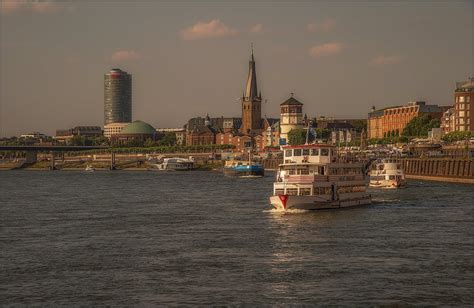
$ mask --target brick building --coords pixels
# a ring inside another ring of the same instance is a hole
[[[407,105],[403,106],[390,107],[378,110],[373,109],[368,116],[368,138],[371,139],[375,138],[378,139],[383,138],[390,134],[399,136],[405,127],[413,118],[425,114],[429,114],[432,118],[441,120],[444,112],[450,108],[448,106],[428,105],[423,101],[416,101],[410,102]]]
[[[454,129],[456,131],[474,131],[474,115],[471,111],[470,107],[474,99],[474,78],[469,78],[469,81],[459,82],[456,83],[456,88],[454,94],[454,120],[455,118]]]

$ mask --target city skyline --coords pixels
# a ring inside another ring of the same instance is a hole
[[[405,104],[409,101],[423,100],[430,104],[452,105],[455,82],[473,75],[472,52],[472,2],[466,1],[451,3],[392,3],[376,4],[367,2],[330,4],[324,3],[271,4],[265,3],[188,4],[141,3],[91,3],[2,1],[1,13],[0,98],[0,133],[2,137],[35,131],[51,134],[57,129],[81,125],[103,125],[103,74],[116,66],[133,75],[133,120],[141,119],[157,127],[180,127],[191,117],[205,115],[234,117],[240,115],[240,97],[245,86],[251,41],[254,45],[259,87],[263,93],[262,116],[276,117],[279,113],[279,104],[289,98],[291,92],[305,104],[305,112],[313,116],[325,115],[346,118],[366,118],[372,104],[378,108]],[[124,22],[122,28],[116,21]]]

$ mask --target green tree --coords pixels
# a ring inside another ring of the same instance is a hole
[[[85,146],[86,144],[86,140],[85,136],[75,135],[77,136],[73,136],[69,141],[69,144],[73,146]]]
[[[428,133],[432,128],[436,128],[440,126],[440,122],[438,119],[434,119],[428,114],[423,114],[423,115],[413,118],[405,127],[402,133],[402,136],[411,137],[427,137]]]
[[[297,129],[292,129],[288,134],[288,143],[291,145],[298,145],[305,144],[306,140],[306,130],[304,129],[299,128]]]
[[[316,137],[317,139],[321,139],[325,140],[329,139],[331,135],[331,131],[327,129],[323,129],[317,128],[316,131],[317,136]]]
[[[470,139],[472,137],[474,137],[474,132],[466,131],[454,131],[447,134],[442,137],[442,140],[449,143]]]
[[[166,132],[162,138],[161,139],[159,143],[161,145],[167,146],[171,146],[176,145],[176,134],[173,132]]]

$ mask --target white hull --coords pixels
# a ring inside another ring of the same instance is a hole
[[[402,181],[398,182],[394,180],[381,180],[377,181],[371,180],[369,183],[369,187],[378,188],[393,189],[402,188],[406,187],[406,181]]]
[[[323,197],[319,196],[300,196],[290,195],[270,196],[270,202],[275,209],[284,211],[287,210],[319,210],[336,209],[352,207],[371,204],[371,195],[365,194],[357,198],[351,198],[340,200],[327,200]]]

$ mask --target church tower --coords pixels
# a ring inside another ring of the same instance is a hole
[[[254,130],[261,129],[261,102],[262,100],[261,95],[258,91],[257,84],[256,73],[254,56],[252,47],[251,55],[251,59],[249,62],[249,71],[245,91],[242,98],[242,119],[241,132],[246,134],[251,132]]]

